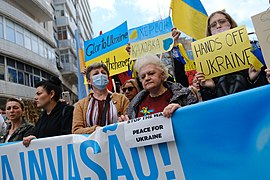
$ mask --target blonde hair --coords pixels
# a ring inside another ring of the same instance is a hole
[[[130,79],[128,80],[127,80],[123,83],[122,88],[128,83],[130,83],[134,86],[132,87],[135,87],[138,93],[140,91],[140,89],[136,80],[134,79]]]
[[[217,11],[213,13],[208,17],[207,24],[207,28],[206,35],[207,37],[212,35],[211,30],[209,26],[210,26],[210,19],[216,14],[220,14],[224,15],[226,19],[227,19],[231,26],[231,30],[232,29],[238,26],[234,19],[227,13],[224,11]]]
[[[141,68],[150,64],[152,64],[156,66],[158,68],[164,73],[164,77],[163,81],[166,81],[168,77],[168,70],[160,59],[155,55],[146,55],[142,57],[137,59],[134,66],[135,70],[140,74]]]

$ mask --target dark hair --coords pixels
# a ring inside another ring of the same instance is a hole
[[[86,76],[87,80],[90,80],[90,72],[95,69],[103,68],[106,72],[109,77],[109,71],[107,67],[104,63],[97,62],[95,63],[91,64],[93,65],[88,66],[87,70],[86,71]]]
[[[211,30],[209,26],[210,20],[215,14],[220,14],[224,15],[226,19],[227,19],[231,26],[231,29],[236,27],[238,26],[234,19],[227,13],[224,11],[217,11],[213,13],[208,17],[207,24],[207,28],[206,35],[207,37],[212,35]]]
[[[35,88],[42,87],[46,90],[48,94],[53,90],[55,93],[54,97],[53,98],[56,102],[60,99],[62,91],[62,83],[60,79],[58,77],[52,76],[49,80],[45,80],[38,82],[35,86]]]
[[[6,104],[9,102],[16,102],[20,104],[22,110],[24,110],[24,106],[25,108],[23,101],[17,98],[9,98],[8,100],[7,98]]]

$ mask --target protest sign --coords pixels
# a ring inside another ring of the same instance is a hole
[[[169,16],[168,18],[151,23],[145,25],[130,29],[129,31],[129,35],[131,46],[131,50],[130,57],[132,60],[140,57],[147,54],[157,54],[169,51],[173,48],[174,41],[171,34],[171,29],[173,28],[171,19]]]
[[[268,68],[270,68],[270,29],[270,10],[266,10],[266,11],[260,13],[256,15],[252,16],[252,20],[259,43],[261,47],[265,62]]]
[[[239,27],[205,38],[191,43],[197,71],[205,73],[205,78],[208,79],[219,76],[227,74],[249,68],[250,60],[255,57],[251,52],[251,47],[247,31],[244,25]]]
[[[167,118],[163,117],[162,113],[156,113],[158,114],[149,115],[130,120],[129,119],[125,125],[125,136],[126,144],[130,147],[137,147],[156,144],[166,142],[174,141],[173,129],[172,128],[171,118]]]
[[[110,76],[124,72],[128,70],[128,65],[130,57],[125,49],[126,46],[129,40],[128,36],[127,23],[126,21],[114,29],[95,38],[84,42],[84,54],[86,67],[96,62],[101,62],[105,64],[108,68],[110,73]]]

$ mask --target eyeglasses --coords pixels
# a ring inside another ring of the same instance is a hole
[[[128,88],[124,88],[121,90],[125,93],[127,89],[130,93],[132,91],[134,87],[126,87]]]
[[[222,25],[226,23],[227,22],[229,21],[226,19],[220,19],[214,22],[209,25],[209,28],[213,28],[217,27],[217,23],[220,25]]]

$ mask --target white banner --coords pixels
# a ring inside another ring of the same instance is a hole
[[[24,147],[21,142],[0,146],[0,166],[0,179],[81,179],[90,180],[99,179],[103,180],[110,179],[170,179],[185,179],[177,147],[175,142],[162,143],[151,146],[132,148],[127,147],[125,140],[125,126],[127,122],[115,124],[99,129],[91,135],[69,135],[33,140],[28,148]],[[155,118],[151,119],[154,123]],[[167,122],[168,118],[163,120]]]

